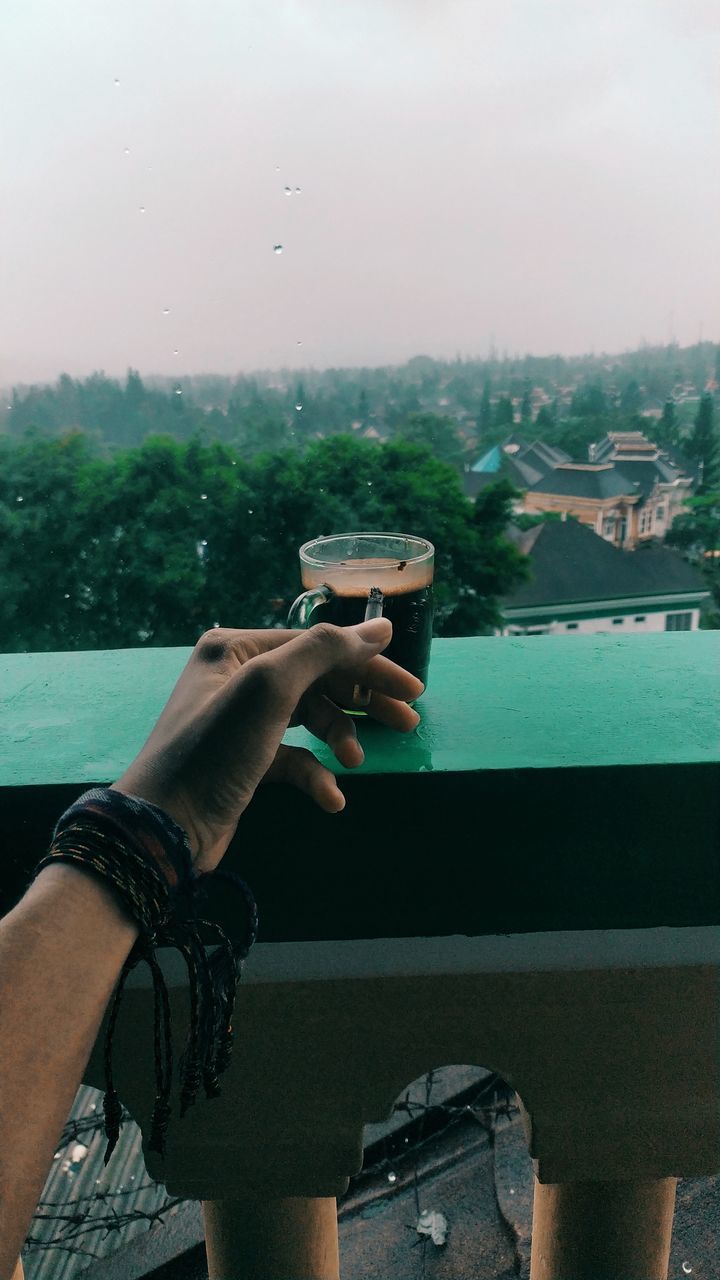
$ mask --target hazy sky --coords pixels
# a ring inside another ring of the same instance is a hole
[[[264,367],[398,362],[416,353],[485,355],[491,343],[510,352],[618,351],[648,341],[719,339],[720,95],[720,4],[713,0],[188,0],[4,0],[0,12],[0,121],[2,168],[0,299],[0,383],[136,367],[147,373],[229,372]]]

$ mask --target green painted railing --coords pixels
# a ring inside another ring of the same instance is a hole
[[[349,803],[343,814],[330,817],[317,811],[305,797],[287,791],[279,807],[270,788],[261,789],[241,824],[230,858],[241,864],[263,902],[263,935],[270,939],[377,936],[717,922],[720,918],[720,878],[717,874],[720,797],[720,632],[624,636],[435,640],[429,687],[419,706],[423,722],[407,738],[365,723],[361,727],[366,763],[342,779]],[[150,730],[190,652],[186,649],[140,649],[94,652],[0,656],[0,794],[8,837],[0,879],[7,906],[64,804],[88,784],[113,780],[123,770]],[[333,768],[329,750],[300,729],[287,738],[310,746]]]

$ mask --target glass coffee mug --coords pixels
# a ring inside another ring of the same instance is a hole
[[[373,592],[370,616],[386,616],[393,624],[392,640],[383,654],[426,683],[432,639],[434,546],[423,538],[403,534],[362,532],[320,537],[304,544],[299,552],[302,582],[306,589],[291,606],[287,622],[290,628],[306,628],[323,621],[342,626],[363,622]],[[378,591],[382,593],[381,609]]]

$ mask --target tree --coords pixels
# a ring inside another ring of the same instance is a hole
[[[657,425],[656,431],[658,443],[674,448],[679,442],[679,427],[674,399],[670,398],[665,401],[661,417]]]
[[[456,466],[460,464],[464,452],[454,424],[449,418],[437,414],[425,412],[412,412],[400,423],[396,430],[396,435],[398,439],[428,448],[437,459]]]
[[[526,378],[521,404],[520,415],[521,424],[528,425],[532,423],[532,401],[530,385]]]
[[[491,431],[493,424],[493,412],[491,400],[491,382],[489,378],[486,378],[483,386],[483,390],[479,413],[478,424],[481,439]]]
[[[713,606],[703,620],[704,626],[720,630],[720,489],[686,500],[686,514],[676,517],[664,541],[684,552],[687,558],[699,564],[712,592]]]
[[[499,428],[513,427],[514,422],[514,412],[511,399],[507,396],[501,396],[496,403],[495,410],[494,425]]]
[[[701,397],[694,423],[693,430],[685,445],[686,452],[691,458],[696,458],[701,465],[702,473],[701,483],[699,491],[703,493],[713,489],[720,478],[720,446],[714,423],[714,407],[712,395],[706,392]]]

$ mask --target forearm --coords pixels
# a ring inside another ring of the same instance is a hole
[[[11,1276],[49,1169],[57,1140],[67,1117],[112,990],[137,936],[137,927],[99,880],[69,865],[55,865],[43,870],[16,908],[0,922],[0,1206],[0,1280]]]

